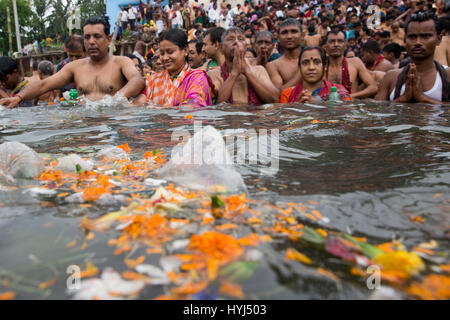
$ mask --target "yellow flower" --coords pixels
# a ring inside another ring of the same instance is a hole
[[[401,271],[409,276],[418,274],[419,272],[424,270],[425,266],[422,260],[415,252],[399,251],[395,251],[393,252],[389,252],[378,255],[375,259],[375,262],[381,266],[385,270],[390,270]]]

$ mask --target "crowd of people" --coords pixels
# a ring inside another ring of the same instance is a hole
[[[255,105],[270,103],[318,102],[327,100],[332,92],[337,92],[340,100],[371,98],[388,101],[437,104],[450,101],[450,0],[345,0],[341,1],[315,0],[290,0],[247,2],[233,7],[225,1],[213,0],[206,6],[195,1],[191,6],[187,1],[174,2],[162,9],[158,3],[139,6],[139,11],[130,4],[128,10],[122,8],[127,20],[123,20],[121,28],[129,28],[138,32],[139,38],[132,54],[125,56],[109,55],[111,38],[110,25],[106,17],[91,17],[83,24],[83,36],[73,35],[64,42],[68,58],[53,68],[42,62],[35,66],[36,75],[28,79],[21,78],[15,61],[8,57],[0,57],[1,104],[10,108],[53,99],[66,90],[77,88],[79,95],[96,101],[107,95],[122,94],[135,105],[184,106],[201,107],[226,102],[234,104]],[[374,21],[372,6],[377,6],[380,16],[379,21]]]

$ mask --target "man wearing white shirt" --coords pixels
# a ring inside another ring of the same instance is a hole
[[[122,32],[126,30],[127,29],[128,21],[128,14],[126,9],[122,6],[121,7],[121,14],[122,12],[121,18]]]
[[[177,3],[175,4],[174,4],[172,16],[172,27],[176,29],[180,29],[182,27],[183,23],[183,21],[181,13],[179,9],[179,4]]]
[[[216,1],[213,5],[213,8],[208,11],[209,22],[214,25],[218,25],[216,24],[220,22],[220,9],[219,11]]]
[[[135,25],[137,13],[137,9],[134,7],[133,7],[131,3],[128,6],[128,22],[129,20],[131,30],[134,31],[135,29]]]
[[[223,13],[223,14],[220,15],[220,21],[219,23],[222,28],[226,29],[230,28],[232,24],[231,20],[230,15],[227,9],[225,9]]]

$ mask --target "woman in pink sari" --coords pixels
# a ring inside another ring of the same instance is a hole
[[[159,49],[161,61],[166,69],[161,72],[152,74],[147,76],[145,90],[139,95],[134,104],[140,105],[149,104],[157,105],[166,107],[186,105],[193,106],[197,108],[207,106],[212,104],[212,99],[211,94],[214,87],[210,81],[205,71],[196,69],[191,69],[186,61],[187,51],[187,35],[182,31],[178,29],[172,29],[162,33],[160,37],[160,45]]]

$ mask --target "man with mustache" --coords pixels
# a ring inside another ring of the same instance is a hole
[[[68,64],[60,71],[47,79],[35,81],[14,97],[0,100],[0,105],[4,105],[8,108],[13,108],[19,105],[20,102],[35,98],[46,92],[63,87],[71,82],[75,83],[80,96],[83,95],[88,99],[93,100],[101,100],[106,95],[111,95],[120,94],[128,98],[136,96],[144,88],[145,84],[144,80],[136,69],[131,59],[125,57],[109,55],[109,46],[111,41],[110,28],[109,23],[105,17],[91,17],[84,24],[83,29],[84,45],[88,55],[88,58],[76,60]]]
[[[450,69],[446,69],[440,64],[434,60],[434,55],[436,48],[441,41],[441,37],[438,23],[435,15],[427,12],[420,12],[413,15],[405,27],[406,37],[405,36],[406,49],[411,60],[406,66],[401,69],[392,70],[387,72],[382,82],[379,92],[374,99],[379,100],[387,100],[404,103],[411,102],[419,102],[433,104],[439,104],[450,101]]]
[[[347,90],[351,94],[352,98],[365,98],[374,95],[377,91],[377,86],[375,81],[369,73],[364,64],[359,58],[345,58],[344,54],[346,47],[346,37],[343,31],[338,30],[328,31],[324,47],[329,57],[325,76],[328,81],[339,84],[342,84]],[[362,90],[358,90],[359,81],[363,82],[366,87]]]

